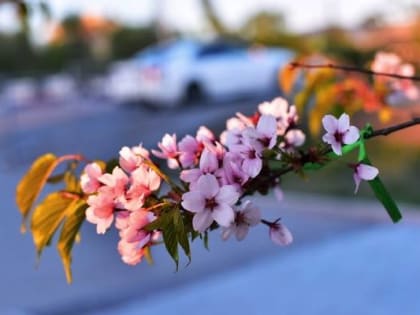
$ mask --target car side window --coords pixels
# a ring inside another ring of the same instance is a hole
[[[197,56],[198,59],[204,58],[213,57],[231,53],[238,52],[241,50],[241,47],[236,45],[229,44],[223,43],[212,43],[214,44],[209,44],[204,46],[198,51]]]

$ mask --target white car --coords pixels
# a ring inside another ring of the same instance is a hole
[[[112,63],[107,76],[101,85],[102,91],[99,91],[100,94],[118,102],[129,102],[141,99],[140,78],[141,80],[140,72],[137,64],[135,60],[128,60],[124,61],[120,61]]]
[[[195,41],[182,40],[169,42],[154,46],[135,56],[133,60],[140,76],[138,87],[139,98],[156,106],[173,107],[201,99],[205,97],[214,99],[229,96],[235,96],[263,92],[270,90],[277,86],[278,71],[295,57],[291,50],[260,47],[253,47],[226,41],[216,41],[208,43],[203,43]]]
[[[35,79],[29,78],[21,78],[19,79],[13,79],[8,81],[0,92],[4,103],[8,104],[12,107],[21,107],[30,106],[36,104],[36,100],[38,95],[38,84]]]
[[[78,94],[76,83],[74,79],[70,75],[62,73],[63,74],[57,74],[48,76],[44,81],[42,87],[44,96],[49,100],[56,101],[62,101],[71,98]]]

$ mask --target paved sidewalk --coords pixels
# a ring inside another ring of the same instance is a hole
[[[420,225],[402,225],[394,227],[382,226],[363,232],[355,232],[311,246],[303,250],[299,250],[288,256],[277,255],[225,273],[210,276],[206,279],[173,291],[167,291],[162,294],[154,294],[147,299],[140,298],[136,301],[107,311],[94,312],[89,315],[190,314],[212,315],[217,314],[240,314],[244,315],[271,314],[298,315],[302,314],[321,315],[329,314],[342,315],[366,314],[373,315],[388,315],[400,314],[411,315],[420,314],[420,302],[418,295],[420,288],[420,252],[418,246],[420,242]]]
[[[74,284],[70,286],[66,285],[61,263],[54,248],[48,249],[44,253],[39,270],[34,269],[35,255],[30,235],[21,236],[18,230],[20,218],[12,209],[8,209],[6,219],[0,222],[0,228],[7,237],[0,238],[0,246],[5,254],[2,258],[2,266],[0,273],[0,310],[13,307],[44,315],[80,315],[99,310],[105,310],[140,298],[144,301],[165,292],[183,290],[183,286],[198,284],[206,278],[247,269],[254,270],[253,264],[273,258],[276,261],[292,256],[304,257],[301,268],[318,270],[322,266],[313,264],[311,255],[315,255],[317,246],[323,246],[331,241],[339,244],[341,240],[354,237],[379,225],[383,225],[391,231],[397,227],[389,222],[383,209],[375,202],[356,200],[346,200],[299,194],[287,194],[286,201],[279,203],[272,197],[258,198],[256,201],[268,218],[281,217],[294,233],[295,241],[293,245],[287,248],[280,248],[272,244],[268,238],[266,227],[262,226],[252,230],[246,241],[240,243],[233,240],[222,242],[216,232],[210,239],[210,252],[206,251],[200,243],[194,243],[192,264],[174,274],[174,266],[163,247],[154,249],[155,266],[143,264],[133,268],[122,263],[116,250],[117,236],[113,233],[102,236],[96,235],[93,226],[86,224],[83,229],[82,243],[75,248],[74,257]],[[330,252],[330,261],[328,265],[334,266],[341,254],[334,252],[342,245],[335,245]],[[417,212],[406,211],[408,222],[418,222]],[[362,208],[365,215],[352,214]],[[288,288],[290,279],[284,285]],[[307,251],[312,254],[304,256]],[[345,241],[342,248],[347,246]],[[283,286],[283,280],[279,285]]]

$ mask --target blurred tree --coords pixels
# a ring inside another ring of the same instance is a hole
[[[232,31],[227,28],[222,21],[218,15],[214,6],[212,0],[201,0],[202,6],[207,19],[209,23],[215,32],[219,35],[232,35]]]
[[[362,67],[374,56],[374,50],[369,49],[363,50],[355,46],[354,40],[350,37],[350,33],[346,30],[339,26],[335,26],[333,25],[319,33],[310,35],[311,39],[314,44],[314,50],[338,59],[344,62],[348,62]]]
[[[252,42],[269,46],[274,46],[285,47],[302,52],[306,52],[309,50],[307,42],[303,41],[302,37],[291,33],[287,31],[284,17],[281,13],[265,12],[260,12],[250,17],[239,31],[239,34],[243,37]]]
[[[0,34],[0,41],[2,44],[0,51],[0,68],[4,73],[11,72],[17,72],[21,73],[27,71],[28,68],[30,68],[35,56],[34,52],[31,46],[25,33],[21,31],[21,32],[14,34]]]
[[[121,27],[114,33],[111,40],[112,42],[112,55],[113,59],[118,59],[131,57],[134,54],[140,50],[156,42],[157,40],[157,33],[153,27],[141,27],[137,28]]]

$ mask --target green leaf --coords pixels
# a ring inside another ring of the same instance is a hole
[[[164,228],[168,223],[168,219],[171,219],[169,218],[168,217],[168,212],[162,212],[162,213],[157,219],[150,223],[145,226],[144,229],[145,230],[150,232],[154,230],[163,230]]]
[[[25,222],[33,205],[33,204],[39,195],[47,180],[53,171],[57,164],[57,157],[53,154],[45,154],[37,159],[32,165],[28,172],[25,175],[18,184],[16,194],[16,201],[19,209],[23,217],[22,229],[25,230]]]
[[[208,251],[209,249],[209,243],[208,232],[207,230],[204,234],[203,238],[203,242],[204,246]]]
[[[62,260],[66,276],[67,282],[70,283],[72,282],[71,264],[72,260],[71,253],[73,246],[77,238],[81,226],[85,219],[85,211],[88,205],[82,200],[78,200],[70,207],[68,207],[65,216],[65,220],[61,232],[57,245],[57,249]]]
[[[385,186],[381,180],[379,176],[378,176],[372,180],[368,181],[368,182],[376,197],[382,204],[386,210],[391,219],[395,223],[402,219],[402,215],[397,205],[392,197],[387,190]],[[372,165],[367,155],[365,146],[362,139],[359,154],[359,162],[361,162],[368,165]]]
[[[189,241],[188,237],[188,233],[185,228],[184,223],[181,212],[180,213],[179,208],[174,214],[173,221],[174,219],[174,226],[177,232],[177,236],[178,242],[184,251],[185,254],[188,258],[190,263],[191,261],[191,254]]]
[[[272,170],[281,170],[287,167],[287,166],[283,161],[275,160],[270,160],[268,161],[268,165],[271,171]]]
[[[191,233],[191,240],[193,241],[198,237],[200,236],[200,233],[194,230],[192,230]]]
[[[376,197],[382,204],[388,213],[388,214],[394,223],[397,223],[402,217],[402,215],[398,207],[393,199],[387,190],[382,182],[379,177],[376,177],[376,178],[368,182],[370,186],[374,192]]]
[[[178,270],[179,259],[178,250],[178,245],[177,232],[172,220],[170,220],[167,225],[163,228],[162,233],[164,243],[167,250],[170,255],[174,261],[176,265],[176,270]]]

